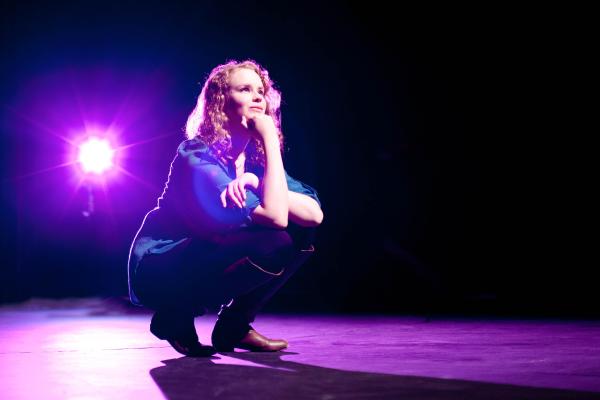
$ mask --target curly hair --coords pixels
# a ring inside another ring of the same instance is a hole
[[[229,89],[229,77],[237,69],[246,68],[256,72],[260,78],[264,87],[267,106],[265,113],[272,117],[278,131],[280,149],[283,153],[284,138],[281,132],[281,114],[280,110],[281,96],[280,92],[274,87],[274,83],[269,77],[268,71],[262,67],[254,60],[247,60],[240,62],[233,60],[214,68],[208,76],[198,97],[196,106],[188,118],[185,130],[188,139],[197,138],[209,147],[217,158],[226,163],[234,158],[230,155],[231,145],[231,139],[230,132],[225,128],[228,118],[224,111]],[[261,141],[253,137],[246,148],[246,161],[265,167],[265,154],[263,145]]]

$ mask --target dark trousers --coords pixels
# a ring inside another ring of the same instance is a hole
[[[305,228],[291,223],[286,230],[280,230],[257,226],[243,229],[219,236],[214,242],[196,242],[192,239],[163,254],[153,254],[144,256],[139,265],[133,281],[134,290],[144,305],[161,315],[161,320],[153,319],[159,330],[172,330],[173,334],[192,334],[194,316],[203,314],[205,307],[223,306],[218,318],[236,322],[235,326],[248,326],[266,303],[313,253],[316,228]],[[254,266],[249,277],[244,269],[235,270],[240,263]]]

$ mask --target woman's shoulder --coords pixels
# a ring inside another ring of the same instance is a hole
[[[216,163],[217,161],[213,155],[209,146],[208,146],[198,138],[188,139],[181,142],[179,146],[177,151],[178,155],[181,159],[186,161],[190,165],[194,165],[203,162]]]
[[[208,146],[198,138],[191,138],[193,139],[188,139],[181,142],[178,147],[178,153],[182,156],[188,156],[192,154],[198,154],[203,153],[208,151]]]

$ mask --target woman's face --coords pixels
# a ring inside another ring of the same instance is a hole
[[[229,86],[228,99],[225,112],[231,121],[241,121],[242,116],[248,118],[258,114],[265,114],[267,105],[264,95],[265,95],[264,87],[259,75],[253,70],[246,68],[238,68],[231,73],[229,77]]]

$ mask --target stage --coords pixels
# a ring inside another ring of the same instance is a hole
[[[291,345],[282,353],[255,353],[241,352],[218,354],[211,358],[185,358],[148,332],[150,314],[141,309],[130,307],[121,299],[60,299],[36,299],[0,307],[0,385],[3,399],[190,399],[194,398],[247,399],[365,399],[600,399],[600,321],[574,321],[408,316],[347,315],[260,315],[253,327],[268,336],[286,338]],[[208,343],[216,314],[196,318],[196,325],[201,342]]]

